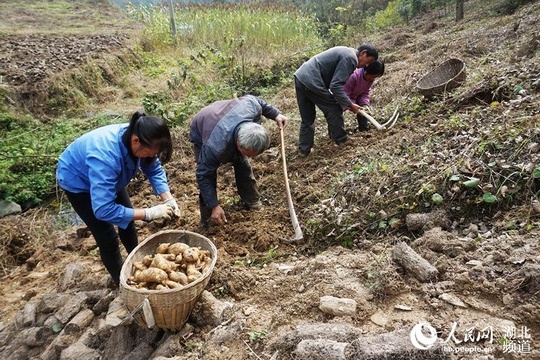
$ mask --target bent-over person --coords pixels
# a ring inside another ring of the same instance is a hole
[[[102,262],[114,281],[118,285],[123,262],[119,247],[119,239],[129,254],[138,244],[138,240],[134,220],[152,221],[158,219],[165,219],[181,215],[178,206],[170,191],[166,174],[161,164],[170,160],[172,152],[172,143],[169,128],[163,119],[137,112],[131,116],[130,124],[118,124],[105,126],[86,133],[70,144],[59,157],[56,176],[59,185],[64,191],[73,208],[90,230],[98,246]],[[140,169],[145,174],[162,203],[148,208],[133,208],[126,187]]]
[[[227,222],[225,213],[219,202],[217,194],[217,171],[220,164],[231,163],[234,168],[237,191],[246,209],[258,209],[262,207],[258,190],[249,159],[258,155],[265,151],[270,146],[270,137],[265,127],[261,125],[261,116],[277,121],[277,125],[281,128],[286,126],[288,119],[280,113],[278,109],[252,94],[243,97],[227,100],[217,101],[202,109],[191,121],[189,139],[193,144],[196,163],[196,178],[199,189],[199,202],[201,217],[201,226],[206,228],[210,225],[209,220],[221,225]]]
[[[344,91],[351,100],[369,114],[371,113],[371,88],[376,78],[383,76],[385,67],[383,61],[377,60],[362,68],[356,69],[349,78],[344,87]],[[356,116],[358,124],[357,131],[369,131],[369,123],[367,118],[359,113]]]

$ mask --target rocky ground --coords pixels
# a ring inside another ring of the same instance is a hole
[[[271,122],[266,123],[273,135],[271,149],[252,161],[265,207],[257,211],[242,210],[235,193],[233,168],[225,166],[220,169],[219,194],[229,220],[226,226],[200,230],[192,151],[184,130],[176,129],[174,161],[166,165],[173,193],[181,205],[182,217],[166,223],[137,223],[141,240],[161,230],[181,229],[200,233],[212,241],[218,249],[218,260],[207,288],[184,329],[178,333],[149,330],[136,324],[111,326],[112,318],[105,315],[116,306],[117,291],[108,287],[108,277],[102,266],[93,241],[82,226],[65,226],[66,220],[52,209],[42,208],[0,219],[0,230],[11,239],[9,252],[27,255],[23,264],[6,270],[1,282],[0,352],[5,359],[39,358],[44,359],[324,359],[540,359],[540,283],[539,214],[536,201],[537,184],[529,177],[518,178],[513,173],[526,174],[539,165],[539,112],[540,46],[537,30],[540,3],[536,2],[509,16],[498,16],[483,9],[472,10],[460,24],[434,15],[410,26],[386,32],[377,42],[388,71],[374,88],[374,106],[380,119],[390,114],[397,103],[401,106],[402,118],[391,131],[354,134],[346,146],[337,148],[326,139],[322,118],[318,120],[315,152],[307,158],[296,157],[295,148],[298,120],[293,87],[285,88],[271,99],[292,121],[285,134],[288,171],[295,207],[306,241],[289,245],[279,239],[293,237],[283,179],[279,132]],[[47,43],[50,50],[22,49],[20,37],[0,36],[0,74],[11,81],[40,80],[51,67],[37,75],[14,66],[24,51],[40,54],[45,64],[53,64],[63,49],[74,62],[87,48],[87,37],[53,40],[39,36],[25,38],[27,44]],[[467,82],[446,96],[428,101],[417,95],[414,86],[420,76],[452,55],[467,63]],[[449,180],[451,174],[480,178],[486,192],[490,183],[497,184],[500,205],[489,207],[479,201],[475,192]],[[156,201],[143,178],[129,186],[135,206],[149,206]],[[419,322],[429,322],[440,341],[426,351],[412,346],[411,335],[422,345],[435,337],[412,331]],[[431,203],[430,183],[448,200],[439,208]],[[110,38],[91,46],[111,51],[122,42]],[[23,247],[30,240],[41,239],[43,245],[33,251]],[[351,129],[355,120],[348,115],[346,124]],[[479,156],[477,150],[480,145],[487,149]],[[371,162],[380,170],[370,173]],[[428,214],[419,220],[414,214]]]

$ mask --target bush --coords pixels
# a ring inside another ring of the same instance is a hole
[[[394,0],[389,3],[385,9],[377,12],[374,16],[369,19],[367,28],[372,31],[375,31],[379,29],[384,29],[402,23],[403,21],[398,11],[400,0]]]
[[[497,12],[505,15],[509,15],[516,11],[520,6],[530,3],[534,2],[534,0],[503,0],[500,5],[497,6],[496,9]]]
[[[51,123],[44,123],[27,116],[20,116],[2,111],[0,115],[0,136],[4,139],[0,143],[0,199],[17,202],[25,209],[39,204],[44,200],[51,197],[55,194],[55,167],[58,157],[68,144],[83,133],[102,125],[125,120],[116,115],[100,115],[90,120],[83,120],[61,119]]]

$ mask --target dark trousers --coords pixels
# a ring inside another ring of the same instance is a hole
[[[260,198],[252,168],[247,157],[243,156],[233,162],[233,168],[234,168],[237,191],[244,204],[248,207],[258,202]],[[209,225],[209,220],[213,209],[208,208],[200,193],[199,195],[199,205],[201,216],[201,225],[205,227]],[[198,162],[200,151],[200,147],[194,144],[194,155],[197,162]],[[217,189],[217,178],[214,178],[213,186]]]
[[[360,114],[357,114],[356,116],[358,124],[358,131],[368,131],[369,129],[369,122],[367,118]]]
[[[120,279],[120,274],[123,261],[120,251],[118,237],[129,254],[138,244],[137,232],[133,221],[129,223],[128,227],[125,229],[118,228],[118,234],[113,224],[97,219],[94,214],[91,203],[91,197],[89,193],[73,193],[65,191],[67,197],[73,208],[85,223],[93,235],[99,249],[102,261],[105,267],[115,282],[119,285]],[[125,189],[118,193],[115,202],[126,207],[134,208]]]
[[[315,128],[314,124],[316,116],[316,106],[322,111],[327,122],[329,136],[337,145],[347,140],[347,133],[344,126],[344,122],[343,111],[341,107],[330,93],[322,94],[316,93],[310,90],[302,84],[299,80],[295,78],[295,86],[297,101],[301,118],[298,147],[303,152],[307,152],[313,147],[314,141]]]

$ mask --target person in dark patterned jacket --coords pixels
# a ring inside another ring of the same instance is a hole
[[[227,100],[217,101],[202,109],[191,121],[189,139],[193,143],[195,158],[197,162],[196,177],[199,188],[199,203],[201,215],[201,227],[208,227],[210,219],[214,222],[221,225],[227,222],[226,215],[218,200],[217,191],[217,170],[220,165],[226,163],[232,163],[234,168],[237,189],[244,206],[249,209],[260,209],[262,205],[251,166],[248,158],[257,156],[266,150],[270,143],[270,137],[265,127],[261,125],[261,116],[275,120],[279,128],[284,128],[288,120],[278,109],[252,94],[243,97]]]

